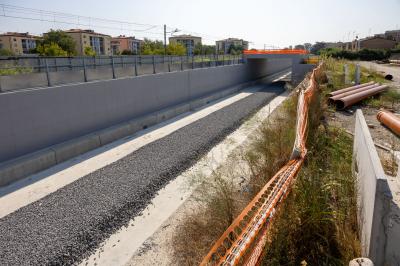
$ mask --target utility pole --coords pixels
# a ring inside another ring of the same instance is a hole
[[[166,41],[166,24],[164,24],[164,57],[167,53],[167,47],[166,44],[167,46]]]

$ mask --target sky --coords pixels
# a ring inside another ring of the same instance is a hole
[[[335,0],[331,1],[315,0],[249,0],[245,1],[227,0],[199,0],[195,1],[169,0],[121,0],[115,1],[103,0],[0,0],[0,32],[14,31],[41,34],[51,29],[90,28],[96,31],[114,36],[123,35],[135,36],[139,38],[147,37],[151,39],[163,39],[163,24],[167,25],[167,32],[177,28],[179,32],[174,34],[189,34],[201,36],[205,44],[214,44],[216,40],[230,37],[241,38],[249,41],[252,48],[281,48],[296,44],[311,43],[318,41],[348,41],[357,36],[361,38],[389,30],[400,29],[400,0]],[[16,11],[1,4],[71,14],[76,16],[49,14],[25,9]],[[120,21],[116,22],[93,19],[97,18]],[[142,24],[147,25],[128,24],[126,22]]]

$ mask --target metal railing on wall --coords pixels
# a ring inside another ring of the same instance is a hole
[[[67,74],[69,72],[81,72],[82,81],[86,82],[88,81],[133,76],[162,73],[209,67],[215,67],[227,65],[239,64],[243,63],[243,59],[242,55],[208,55],[186,56],[167,56],[145,55],[132,55],[128,56],[101,56],[89,57],[85,56],[71,57],[53,57],[31,56],[5,57],[0,57],[0,76],[12,76],[24,74],[41,73],[46,73],[47,86],[54,85],[51,77],[54,73]],[[99,72],[95,78],[90,78],[88,72]],[[119,74],[120,70],[124,70],[124,74]],[[69,83],[67,79],[64,83]]]

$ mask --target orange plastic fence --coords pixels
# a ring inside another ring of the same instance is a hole
[[[243,54],[247,55],[256,54],[306,54],[310,53],[306,50],[298,49],[273,49],[269,50],[245,50],[244,49]]]
[[[201,263],[201,265],[236,265],[240,264],[249,265],[254,265],[258,264],[264,249],[267,239],[268,227],[272,220],[277,209],[284,198],[288,195],[291,185],[302,165],[307,151],[305,146],[309,106],[315,92],[319,88],[315,78],[319,73],[321,69],[321,64],[312,73],[308,87],[300,92],[297,109],[296,137],[292,157],[262,189],[255,197],[245,208],[216,242]]]

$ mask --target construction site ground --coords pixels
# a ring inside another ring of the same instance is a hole
[[[392,132],[378,121],[376,116],[379,110],[384,109],[384,106],[370,106],[368,102],[355,105],[343,111],[336,110],[333,106],[329,107],[327,113],[328,123],[335,126],[343,128],[350,134],[354,134],[355,115],[355,111],[358,107],[362,110],[374,142],[377,148],[378,154],[380,156],[382,164],[387,175],[392,176],[396,176],[398,167],[395,157],[392,151],[400,151],[400,139]],[[391,89],[395,89],[400,91],[400,66],[396,66],[387,64],[379,64],[372,62],[357,62],[363,67],[371,71],[374,71],[383,75],[390,74],[394,76],[393,80],[388,83]],[[398,102],[393,105],[392,111],[400,116],[400,102]]]

